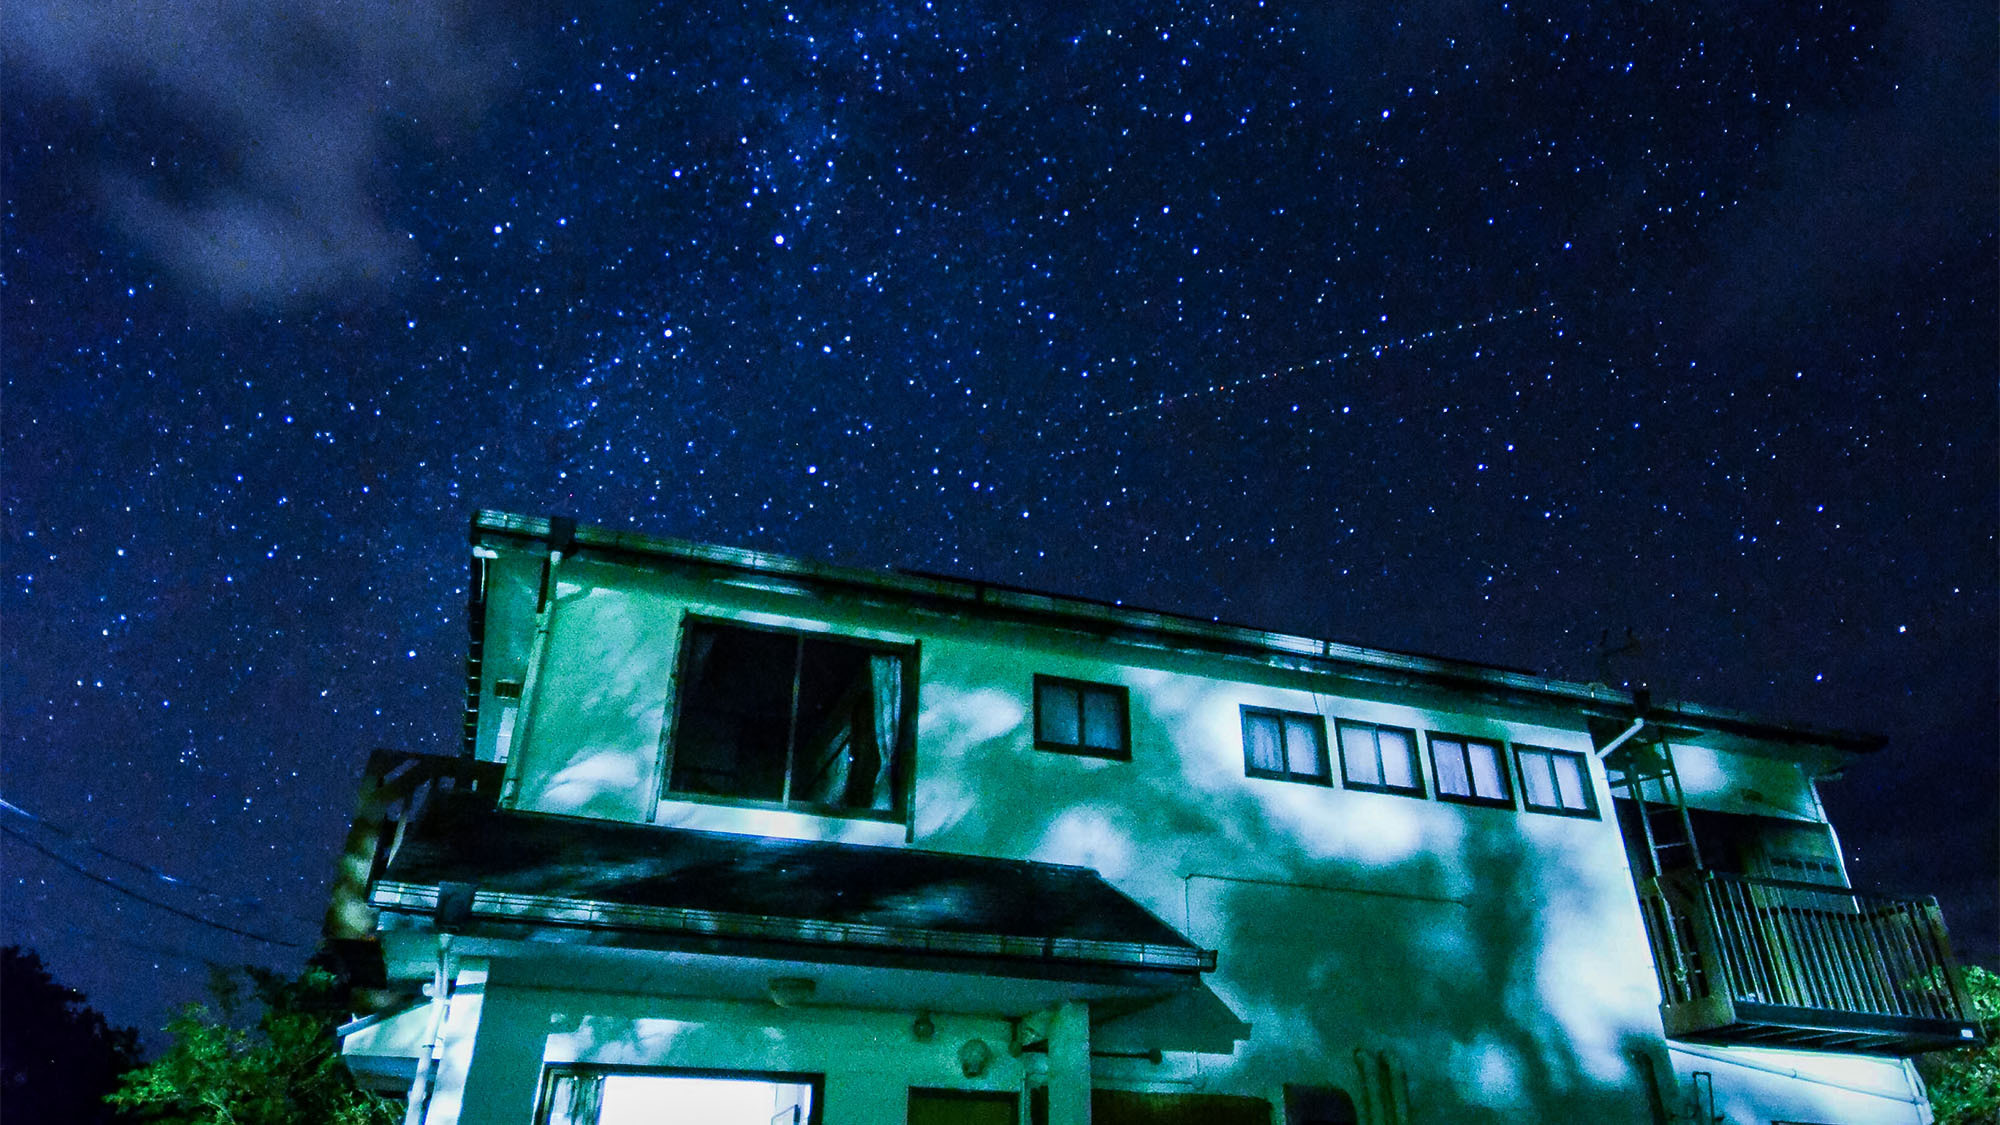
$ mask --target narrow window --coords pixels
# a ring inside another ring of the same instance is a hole
[[[838,637],[689,621],[677,679],[679,702],[667,788],[672,793],[742,799],[844,814],[892,817],[899,811],[897,766],[908,740],[907,653]]]
[[[1129,699],[1126,687],[1085,682],[1038,675],[1034,679],[1035,699],[1035,745],[1041,749],[1123,760],[1130,758]]]
[[[1510,808],[1514,806],[1500,744],[1491,741],[1431,733],[1428,738],[1437,793],[1440,799]]]
[[[1581,753],[1555,749],[1517,745],[1514,749],[1525,807],[1534,811],[1594,818],[1597,812],[1584,757]]]
[[[1246,775],[1255,777],[1327,784],[1329,773],[1323,720],[1317,714],[1280,711],[1243,707],[1242,715]]]
[[[1424,796],[1425,789],[1416,753],[1414,732],[1404,729],[1343,720],[1338,723],[1344,784],[1346,788]]]

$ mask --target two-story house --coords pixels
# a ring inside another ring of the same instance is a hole
[[[349,1066],[375,1087],[408,1093],[411,1125],[733,1123],[1409,1123],[1490,1121],[1919,1123],[1929,1118],[1909,1056],[1977,1036],[1935,905],[1851,891],[1815,785],[1881,742],[1474,664],[1377,650],[949,578],[831,568],[768,555],[485,512],[473,520],[464,744],[448,755],[376,754],[329,917],[329,937],[381,1010],[341,1029]]]

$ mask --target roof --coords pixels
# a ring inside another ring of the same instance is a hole
[[[871,947],[877,950],[1069,961],[1189,972],[1213,968],[1213,954],[1205,952],[1086,868],[835,842],[780,839],[498,810],[488,795],[447,792],[427,803],[373,885],[371,903],[391,911],[438,916],[449,929],[453,886],[460,887],[462,922],[522,923],[785,943]]]
[[[1878,751],[1887,741],[1883,736],[1776,720],[1684,702],[1657,702],[1603,685],[1561,680],[1488,664],[1355,645],[986,582],[924,574],[839,567],[767,553],[579,525],[570,520],[529,517],[482,509],[473,516],[471,531],[476,545],[486,536],[525,541],[626,559],[638,565],[679,565],[792,580],[971,615],[1026,621],[1123,639],[1188,647],[1365,679],[1470,691],[1506,702],[1569,708],[1591,717],[1629,720],[1643,711],[1647,719],[1685,729],[1761,741],[1826,747],[1850,753]]]

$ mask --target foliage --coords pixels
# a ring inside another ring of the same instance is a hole
[[[218,973],[209,981],[214,1008],[192,1003],[167,1025],[174,1043],[160,1059],[127,1075],[122,1088],[110,1097],[114,1104],[144,1111],[148,1120],[185,1125],[391,1125],[401,1118],[386,1102],[356,1087],[341,1061],[332,1031],[344,1011],[342,990],[335,975],[314,967],[291,979],[265,970],[248,968],[243,971],[251,986],[247,1004],[242,982],[230,974]]]
[[[1966,966],[1963,979],[1986,1039],[1985,1044],[1922,1056],[1917,1064],[1927,1084],[1937,1125],[1989,1125],[2000,1120],[2000,974],[1977,966]]]
[[[82,993],[55,983],[35,952],[12,945],[0,950],[0,996],[4,996],[5,1018],[0,1023],[0,1102],[10,1120],[60,1122],[101,1125],[125,1119],[103,1100],[124,1073],[137,1063],[139,1050],[136,1030],[111,1027],[101,1013],[88,1006]]]

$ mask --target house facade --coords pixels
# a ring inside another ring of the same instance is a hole
[[[1851,891],[1815,785],[1881,742],[1477,665],[1380,651],[946,578],[837,569],[761,554],[482,511],[474,520],[464,743],[453,753],[375,755],[328,919],[329,939],[380,1009],[341,1029],[349,1067],[376,1088],[407,1093],[412,1124],[605,1125],[659,1121],[874,1123],[1177,1122],[1404,1123],[1497,1121],[1921,1123],[1929,1117],[1910,1056],[1977,1037],[1934,903]]]

